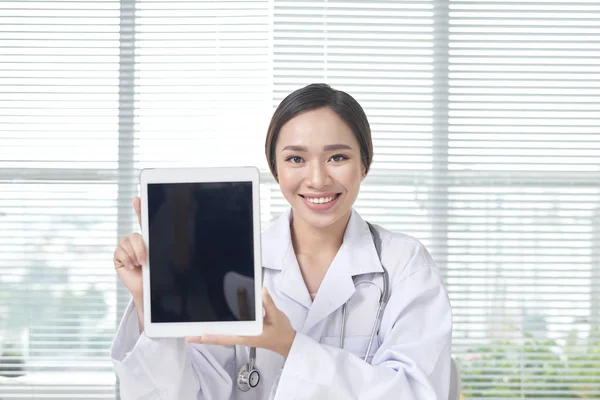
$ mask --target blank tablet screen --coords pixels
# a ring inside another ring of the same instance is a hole
[[[254,288],[254,264],[252,182],[148,183],[149,262],[150,274],[151,322],[211,322],[255,319]],[[231,304],[231,298],[235,299],[235,308]]]

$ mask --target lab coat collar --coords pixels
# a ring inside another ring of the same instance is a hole
[[[354,276],[369,273],[383,272],[368,225],[353,208],[344,236],[342,246],[338,252],[349,252],[349,259],[354,261],[348,263],[347,269],[350,276]],[[290,253],[295,257],[292,243],[290,226],[292,219],[292,210],[290,209],[280,215],[270,227],[263,232],[262,251],[263,267],[275,270],[281,270],[289,264],[284,261],[289,260]]]
[[[280,216],[270,228],[263,233],[263,264],[265,268],[282,271],[281,292],[307,308],[310,309],[302,331],[306,332],[341,306],[351,297],[355,290],[353,277],[362,274],[383,272],[370,231],[366,223],[354,209],[345,231],[342,245],[335,257],[322,282],[314,302],[311,299],[305,284],[292,246],[290,226],[292,215],[291,210]]]

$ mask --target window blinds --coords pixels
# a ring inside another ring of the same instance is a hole
[[[374,163],[356,204],[357,208],[373,222],[384,224],[390,229],[401,230],[427,241],[433,240],[432,220],[427,213],[427,203],[430,199],[429,186],[433,180],[434,114],[433,106],[434,98],[434,14],[433,3],[429,1],[394,2],[291,1],[281,0],[274,3],[274,103],[274,107],[290,92],[311,82],[324,82],[353,95],[366,111],[372,128],[375,151]],[[279,194],[275,194],[280,201],[281,210],[287,205]]]
[[[549,399],[600,395],[600,331],[599,327],[600,271],[600,8],[596,2],[421,1],[355,2],[331,1],[275,1],[274,62],[275,104],[292,89],[319,79],[353,94],[366,109],[372,126],[375,149],[374,168],[365,182],[355,207],[369,220],[415,236],[425,242],[446,277],[454,312],[453,351],[462,368],[464,397],[481,398],[534,397]]]
[[[175,3],[171,1],[155,1],[137,0],[135,106],[135,161],[138,168],[163,166],[254,165],[262,158],[264,138],[270,115],[270,22],[269,3],[265,0],[237,1],[203,1]]]
[[[76,393],[85,398],[115,398],[115,389],[107,349],[128,296],[116,282],[110,259],[118,238],[136,230],[130,202],[140,168],[163,166],[258,165],[264,170],[261,203],[264,225],[288,207],[266,169],[262,148],[271,112],[286,94],[311,82],[325,82],[352,94],[365,108],[373,130],[375,161],[355,206],[368,220],[417,237],[429,248],[445,277],[454,311],[453,351],[463,373],[463,395],[468,398],[538,397],[550,399],[600,395],[600,332],[598,327],[600,302],[600,8],[596,2],[426,1],[172,1],[119,1],[0,2],[0,217],[0,329],[0,371],[23,369],[23,377],[0,377],[0,398],[64,398]]]
[[[443,197],[447,242],[446,248],[448,283],[454,308],[454,350],[463,356],[464,391],[468,396],[502,398],[513,395],[542,398],[600,397],[600,154],[600,6],[597,1],[566,2],[454,1],[449,2],[449,45],[448,184]]]
[[[115,377],[106,352],[115,328],[116,282],[110,263],[117,232],[117,193],[119,101],[119,59],[120,5],[118,1],[64,1],[2,1],[0,5],[0,352],[0,399],[27,398],[113,398]]]

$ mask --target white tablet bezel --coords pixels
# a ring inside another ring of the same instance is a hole
[[[199,336],[210,334],[235,335],[260,335],[263,329],[262,304],[261,294],[262,280],[261,248],[259,171],[254,167],[217,167],[215,168],[177,168],[143,169],[140,174],[141,210],[141,218],[142,236],[148,251],[148,259],[146,264],[142,266],[143,282],[144,325],[146,335],[150,337],[176,337]],[[196,322],[156,323],[151,321],[151,310],[150,287],[150,254],[152,250],[149,246],[148,207],[148,184],[157,183],[190,183],[213,182],[242,182],[252,182],[254,259],[254,273],[255,321]]]

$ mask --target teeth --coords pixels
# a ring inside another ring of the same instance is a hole
[[[306,198],[309,202],[317,204],[321,204],[330,202],[331,201],[336,197],[334,196],[329,196],[331,197],[312,198]]]

